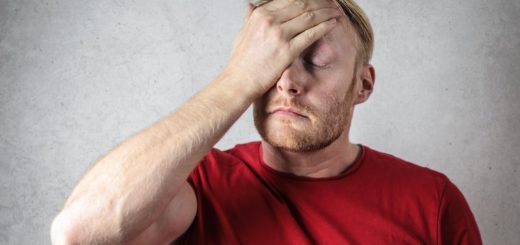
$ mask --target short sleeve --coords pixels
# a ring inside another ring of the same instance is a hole
[[[460,244],[469,245],[482,244],[480,233],[475,219],[466,200],[461,192],[451,181],[447,180],[442,197],[439,209],[438,223],[437,244],[441,244],[445,245],[452,244]]]

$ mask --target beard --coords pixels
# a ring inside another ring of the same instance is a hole
[[[274,147],[287,151],[296,152],[309,152],[323,149],[339,138],[349,125],[352,113],[352,101],[354,85],[354,78],[342,99],[335,96],[326,96],[324,109],[319,110],[308,105],[302,103],[293,97],[290,99],[276,99],[271,101],[267,101],[266,96],[258,101],[254,104],[254,123],[256,128],[263,140]],[[294,108],[301,112],[306,117],[298,118],[270,118],[269,113],[277,106],[284,106]]]

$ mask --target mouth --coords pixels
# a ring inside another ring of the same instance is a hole
[[[304,113],[294,108],[288,107],[277,107],[269,114],[284,116],[297,117],[308,118],[307,116],[303,114]]]

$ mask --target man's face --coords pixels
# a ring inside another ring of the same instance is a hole
[[[347,18],[343,17],[339,20],[341,24],[337,26],[330,32],[302,53],[283,73],[276,84],[264,95],[254,103],[254,119],[256,128],[264,140],[275,147],[290,151],[301,152],[313,151],[326,147],[348,129],[352,115],[353,101],[353,92],[355,88],[355,62],[356,50],[355,31]]]

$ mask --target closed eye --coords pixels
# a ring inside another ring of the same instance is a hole
[[[327,64],[320,64],[313,62],[311,58],[304,58],[303,61],[306,67],[308,67],[316,69],[325,69],[329,67],[329,65]]]

